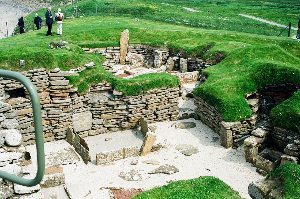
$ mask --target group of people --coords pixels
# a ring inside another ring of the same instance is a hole
[[[55,14],[54,19],[51,11],[51,7],[49,7],[46,12],[45,15],[46,24],[48,28],[46,35],[46,36],[53,35],[52,32],[52,26],[54,22],[54,20],[57,21],[57,35],[62,35],[62,22],[64,18],[64,14],[62,13],[60,8],[59,8],[57,13]],[[21,34],[25,33],[24,26],[25,28],[25,25],[24,20],[25,16],[21,16],[18,21],[19,33]],[[34,22],[35,25],[37,30],[41,29],[42,25],[42,18],[36,13],[35,17],[33,22]]]

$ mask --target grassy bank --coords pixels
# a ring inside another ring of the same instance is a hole
[[[15,70],[22,70],[40,67],[50,68],[59,67],[66,69],[80,66],[91,60],[101,63],[101,58],[84,54],[79,47],[95,47],[118,46],[120,32],[127,28],[130,32],[130,44],[134,43],[167,47],[205,59],[209,59],[217,54],[225,54],[225,59],[217,65],[203,71],[207,77],[207,81],[195,90],[195,94],[204,98],[207,102],[216,107],[226,121],[240,121],[251,116],[251,111],[245,99],[246,94],[252,93],[268,85],[287,83],[300,84],[300,44],[294,40],[286,38],[265,36],[254,30],[253,26],[245,24],[252,34],[234,31],[220,30],[208,30],[162,22],[151,17],[153,13],[146,9],[143,12],[142,17],[134,18],[133,10],[139,10],[142,6],[160,10],[165,17],[159,17],[162,19],[167,17],[164,10],[166,5],[159,1],[154,1],[153,4],[147,1],[143,2],[137,0],[133,0],[130,10],[127,1],[122,4],[116,5],[114,1],[96,1],[108,7],[113,5],[117,9],[124,9],[128,7],[127,12],[117,12],[121,17],[109,16],[103,11],[103,16],[85,17],[64,21],[64,36],[45,37],[45,28],[40,31],[36,31],[1,40],[0,45],[4,47],[0,49],[0,67]],[[96,73],[90,72],[73,81],[80,91],[86,90],[89,84],[94,84],[98,81],[109,81],[118,89],[129,95],[143,92],[148,89],[165,85],[174,87],[176,80],[169,81],[165,75],[147,76],[131,80],[120,80],[111,78],[110,74],[104,73],[99,63]],[[272,115],[299,115],[300,101],[296,98],[287,102],[288,107],[279,109]],[[70,43],[70,50],[57,49],[51,50],[48,46],[51,41],[58,41],[62,39]],[[244,3],[248,9],[252,8],[257,11],[257,7],[241,1],[232,1],[228,4],[233,8]],[[18,68],[18,59],[25,59],[27,68]],[[87,0],[77,4],[88,7],[96,2]],[[201,12],[189,13],[185,9],[184,13],[193,15],[197,13],[200,18],[194,18],[199,21],[208,21],[201,18]],[[217,13],[221,12],[221,7],[214,4],[206,4],[214,7]],[[272,1],[275,10],[285,10],[276,3]],[[274,119],[275,124],[283,127],[279,119]],[[186,1],[178,1],[178,6],[183,6]],[[189,7],[196,6],[193,2],[188,2]],[[153,81],[144,81],[149,78],[158,78]],[[173,16],[180,20],[181,15]],[[202,51],[209,45],[208,51]],[[278,19],[282,16],[278,11]],[[140,18],[148,18],[152,20],[144,20]],[[228,7],[229,13],[234,12]],[[295,125],[290,129],[296,129]],[[294,11],[290,11],[290,12],[292,16]],[[292,118],[290,124],[294,123]],[[243,31],[240,26],[239,31]],[[67,10],[72,8],[68,6]]]
[[[142,193],[133,198],[136,199],[171,199],[169,198],[176,199],[193,199],[197,198],[206,199],[217,199],[224,198],[237,199],[241,198],[238,193],[234,191],[227,185],[222,181],[214,177],[200,177],[200,178],[189,180],[185,180],[173,182],[167,185],[150,190]]]
[[[299,198],[300,192],[300,185],[299,187],[300,181],[300,166],[296,164],[290,163],[283,165],[278,168],[272,172],[269,176],[270,179],[279,180],[281,183],[283,190],[283,198],[286,199],[292,199]]]

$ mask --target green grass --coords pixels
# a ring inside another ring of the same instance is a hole
[[[295,132],[299,132],[300,130],[300,106],[297,106],[300,100],[300,92],[296,92],[292,97],[280,104],[276,107],[272,109],[271,116],[271,118],[274,124],[283,128],[288,129],[289,129]]]
[[[206,199],[237,199],[241,198],[238,193],[234,191],[227,185],[222,181],[214,177],[200,177],[200,178],[189,180],[184,180],[173,182],[167,185],[149,190],[138,195],[133,199],[193,199],[197,198]]]
[[[298,8],[298,4],[294,2],[285,0],[253,1],[237,0],[222,1],[165,1],[176,6],[165,5],[160,1],[142,1],[138,0],[118,1],[97,1],[85,0],[77,4],[88,15],[93,15],[93,5],[99,2],[99,16],[78,18],[64,21],[64,35],[62,39],[70,42],[71,50],[52,50],[47,47],[52,40],[59,41],[60,37],[45,37],[45,29],[1,40],[0,59],[0,67],[18,70],[41,67],[50,68],[60,67],[64,69],[78,67],[91,60],[97,60],[99,73],[87,72],[72,81],[82,93],[87,89],[89,84],[96,84],[95,80],[108,81],[128,95],[141,93],[156,86],[160,87],[164,85],[174,86],[176,81],[164,81],[165,75],[154,76],[160,81],[145,81],[148,76],[131,80],[120,80],[112,78],[110,74],[104,73],[100,65],[102,58],[84,54],[79,47],[95,47],[118,46],[119,42],[120,32],[127,28],[130,32],[130,44],[145,44],[155,46],[165,46],[181,52],[206,59],[213,59],[216,54],[224,54],[225,58],[222,62],[204,71],[208,81],[196,89],[195,94],[203,98],[209,103],[217,108],[225,121],[240,121],[251,116],[251,111],[245,99],[246,94],[253,93],[265,86],[286,83],[300,84],[300,45],[292,39],[260,35],[266,30],[272,35],[276,35],[270,26],[252,21],[248,23],[248,19],[240,18],[237,14],[241,12],[258,16],[263,15],[269,19],[283,23],[287,20],[296,20],[294,8]],[[277,118],[288,118],[292,115],[299,116],[300,100],[296,98],[289,101],[287,108],[281,109]],[[194,20],[207,25],[197,25],[190,24],[178,25],[173,25],[182,20]],[[26,59],[26,68],[20,69],[18,66],[18,59]],[[181,7],[190,7],[201,10],[201,12],[191,13]],[[281,119],[274,119],[274,124],[286,128]],[[201,27],[221,30],[211,30],[196,28]],[[287,123],[291,124],[295,121],[290,118]],[[225,16],[227,22],[220,23]],[[67,14],[72,7],[66,7]],[[168,21],[172,15],[175,21]],[[295,131],[295,126],[289,125],[291,129]],[[276,118],[276,110],[272,118]],[[259,5],[264,5],[262,10]],[[256,33],[251,34],[245,32]],[[129,84],[131,88],[127,88]]]
[[[125,16],[143,19],[150,19],[150,20],[195,27],[218,30],[226,30],[277,36],[282,29],[274,26],[265,24],[254,20],[241,17],[239,14],[248,14],[274,21],[286,25],[291,21],[295,27],[298,21],[300,5],[297,1],[283,0],[268,0],[264,1],[256,0],[195,0],[191,1],[183,0],[126,0],[81,0],[76,4],[80,9],[80,15],[89,16]],[[68,16],[72,16],[74,10],[72,6],[62,8]],[[197,12],[188,11],[188,9],[195,9]]]
[[[78,88],[78,93],[84,93],[88,90],[90,86],[102,82],[107,82],[111,84],[113,88],[121,92],[126,96],[137,95],[145,93],[147,91],[157,88],[171,88],[180,86],[179,80],[175,76],[164,73],[146,74],[138,76],[134,78],[128,79],[122,79],[114,77],[114,76],[106,71],[101,67],[97,67],[92,69],[88,69],[82,72],[81,72],[79,76],[75,76],[67,77],[70,81],[73,86]]]
[[[296,164],[292,163],[288,163],[279,167],[275,170],[270,173],[269,178],[272,179],[278,179],[282,182],[283,190],[284,190],[283,194],[283,198],[286,199],[292,199],[299,198],[300,192],[300,166]]]

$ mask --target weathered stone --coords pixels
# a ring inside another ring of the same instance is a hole
[[[287,155],[282,155],[281,158],[281,163],[280,164],[282,165],[288,163],[293,163],[298,164],[299,160],[297,157],[295,157]]]
[[[10,129],[14,129],[18,127],[19,125],[18,121],[16,120],[18,119],[6,119],[2,122],[2,126],[5,128]]]
[[[61,185],[65,183],[65,175],[62,173],[53,173],[55,174],[45,175],[44,177],[41,183],[40,183],[42,188],[46,188],[53,187]]]
[[[21,197],[18,199],[45,199],[45,197],[42,191],[38,191],[38,192],[28,195],[19,196]]]
[[[153,160],[144,160],[143,163],[153,165],[158,165],[161,163],[159,161]]]
[[[92,120],[93,122],[92,113],[90,112],[85,112],[81,113],[73,114],[72,122],[73,124],[73,128],[75,132],[79,132],[89,130],[92,128]]]
[[[120,44],[120,64],[125,64],[125,62],[128,50],[129,34],[129,30],[127,29],[125,30],[121,33]]]
[[[119,178],[120,177],[125,180],[128,181],[142,181],[142,175],[136,170],[131,170],[128,172],[122,172],[119,174]]]
[[[193,146],[194,145],[181,144],[183,145],[178,145],[174,148],[177,150],[181,153],[186,156],[190,156],[194,154],[197,154],[199,152],[198,148]]]
[[[18,130],[12,129],[8,130],[7,130],[5,134],[5,141],[8,146],[17,146],[21,145],[22,141],[22,137],[21,133]]]
[[[223,128],[220,131],[220,142],[223,147],[228,148],[232,147],[233,143],[233,139],[232,132],[231,130],[227,130]]]
[[[156,135],[152,133],[148,132],[145,138],[144,139],[143,144],[141,148],[141,156],[144,156],[150,153],[153,145],[156,139]]]
[[[266,181],[262,180],[264,181],[259,181],[254,183],[252,182],[248,187],[248,192],[251,197],[251,198],[256,199],[263,199],[267,198],[267,196],[270,192],[272,188],[272,184],[270,182]]]
[[[253,135],[260,138],[265,138],[268,134],[269,133],[265,130],[261,128],[258,128],[251,132],[252,136]]]
[[[194,122],[181,122],[176,124],[176,128],[185,129],[195,128],[196,127],[196,123]]]
[[[0,198],[3,199],[9,198],[13,196],[14,195],[14,191],[12,187],[10,186],[6,186],[8,185],[1,184],[0,187]]]
[[[248,146],[244,145],[245,158],[247,162],[254,163],[255,163],[257,155],[258,155],[258,147],[254,146]]]
[[[145,136],[148,131],[148,125],[147,121],[143,118],[141,118],[140,123],[141,129],[141,131]]]
[[[179,171],[175,166],[166,164],[167,165],[163,165],[154,170],[149,172],[149,174],[169,174],[167,175],[173,174],[179,172]]]

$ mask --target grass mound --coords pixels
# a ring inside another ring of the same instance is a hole
[[[218,109],[225,121],[240,121],[251,116],[251,111],[245,99],[246,94],[253,93],[265,86],[285,83],[300,84],[300,46],[298,42],[287,38],[266,36],[257,34],[267,34],[260,30],[265,30],[272,35],[277,35],[277,30],[272,32],[271,26],[240,17],[238,13],[242,12],[286,24],[289,19],[296,25],[296,11],[289,8],[298,8],[299,5],[295,2],[283,0],[254,1],[249,2],[233,0],[226,1],[226,5],[221,1],[163,1],[159,0],[151,1],[145,1],[137,0],[127,1],[81,0],[77,5],[86,16],[94,16],[73,19],[64,21],[64,35],[60,37],[45,37],[45,29],[1,40],[0,59],[0,67],[19,71],[31,68],[43,67],[49,69],[57,67],[64,69],[78,67],[90,61],[98,63],[98,70],[85,72],[79,77],[71,80],[74,85],[78,87],[80,92],[87,90],[88,86],[104,80],[113,84],[115,88],[120,90],[129,95],[140,93],[155,87],[179,85],[173,77],[161,74],[144,76],[130,80],[122,80],[114,78],[109,74],[105,73],[101,67],[102,57],[84,54],[79,47],[97,47],[118,46],[120,34],[125,28],[130,30],[130,43],[169,47],[181,52],[209,60],[218,57],[223,60],[218,64],[205,70],[204,73],[207,77],[207,81],[195,90],[195,95],[202,97],[210,104]],[[294,97],[284,104],[285,108],[275,108],[272,115],[275,125],[296,130],[299,126],[295,121],[299,116],[300,101],[298,97]],[[70,50],[51,50],[48,46],[51,41],[61,39],[70,42]],[[68,17],[73,11],[73,6],[62,8]],[[19,68],[17,62],[23,58],[26,62],[26,68]],[[198,29],[193,27],[200,27],[219,30]],[[290,120],[284,124],[279,118]],[[41,16],[46,10],[41,10]],[[95,5],[98,9],[95,14]],[[250,34],[244,32],[256,33]]]
[[[220,199],[224,198],[237,199],[241,198],[238,193],[233,190],[227,185],[222,181],[214,177],[200,177],[200,178],[189,180],[185,180],[173,182],[167,185],[149,190],[138,195],[133,199],[171,199],[169,198],[176,199],[193,199],[197,198],[206,199]]]
[[[292,199],[299,198],[300,192],[300,166],[296,164],[290,163],[286,164],[285,164],[279,167],[275,170],[270,173],[269,178],[272,179],[280,180],[282,182],[283,190],[284,190],[283,197],[285,199]]]

